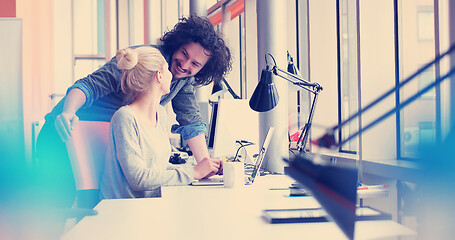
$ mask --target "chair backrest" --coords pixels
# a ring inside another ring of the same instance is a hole
[[[101,174],[103,170],[106,155],[106,151],[109,139],[109,130],[110,122],[84,121],[79,121],[76,126],[70,139],[66,143],[67,148],[75,180],[77,190],[99,189]]]

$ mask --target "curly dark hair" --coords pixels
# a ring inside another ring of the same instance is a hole
[[[210,21],[205,17],[201,17],[194,14],[187,18],[184,17],[180,19],[179,23],[175,25],[173,29],[164,34],[161,38],[165,54],[171,56],[183,45],[192,42],[198,43],[205,49],[211,53],[211,57],[206,64],[195,76],[196,85],[207,85],[213,81],[220,81],[226,73],[230,71],[232,67],[230,50],[226,45],[224,39],[216,33],[214,28]]]

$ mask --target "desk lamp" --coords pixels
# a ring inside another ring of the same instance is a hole
[[[278,68],[272,54],[267,54],[272,58],[274,65],[269,67],[266,54],[266,68],[262,70],[261,78],[249,102],[250,108],[259,112],[265,112],[274,108],[278,103],[279,98],[278,93],[271,75],[276,75],[314,94],[314,96],[308,119],[299,138],[298,145],[299,154],[289,161],[289,166],[285,172],[306,187],[322,205],[329,215],[350,239],[353,239],[355,218],[357,181],[358,179],[357,169],[343,168],[332,166],[323,166],[315,164],[312,161],[305,153],[305,147],[308,137],[319,92],[323,89],[318,83],[312,83],[308,82],[296,74],[292,69],[291,62],[288,66],[288,72]]]
[[[358,176],[356,168],[350,168],[318,165],[313,162],[310,156],[303,154],[299,154],[289,160],[289,166],[286,173],[303,185],[310,191],[327,212],[330,218],[332,218],[349,239],[353,239],[354,235],[356,201]],[[398,112],[403,108],[408,105],[455,73],[455,68],[450,69],[446,74],[436,79],[431,83],[375,120],[361,128],[355,133],[343,140],[337,141],[333,133],[375,105],[382,101],[391,94],[396,92],[406,84],[430,67],[455,50],[455,44],[448,50],[420,69],[412,75],[365,107],[341,123],[327,130],[326,134],[312,143],[325,148],[334,148],[342,145],[385,119],[391,115]],[[271,79],[271,73],[276,74],[273,66],[271,71],[268,66],[262,73],[260,85],[264,85],[260,89],[269,89],[268,92],[273,92],[273,83]],[[262,110],[268,108],[252,105],[250,100],[250,108]],[[258,94],[266,95],[267,91],[262,90]]]
[[[234,99],[241,99],[241,97],[236,94],[230,86],[224,77],[223,77],[221,81],[215,81],[213,85],[212,92],[210,98],[212,102],[217,102],[219,97],[223,96],[225,94],[223,93],[229,92]]]
[[[307,142],[314,114],[315,107],[319,92],[324,89],[317,83],[311,83],[298,76],[292,61],[289,62],[288,67],[288,71],[285,71],[277,67],[275,60],[271,54],[267,54],[272,58],[274,64],[271,68],[268,63],[266,54],[266,68],[262,70],[261,78],[249,102],[250,108],[258,112],[265,112],[271,110],[278,104],[279,96],[275,85],[272,79],[272,74],[281,77],[289,82],[314,94],[312,103],[307,122],[305,124],[297,142],[297,148],[301,154],[305,151],[306,142]]]
[[[319,166],[313,163],[309,156],[300,154],[290,161],[289,165],[288,174],[295,179],[308,188],[329,214],[349,238],[352,239],[354,234],[355,212],[357,177],[357,169],[352,169],[329,166]],[[397,91],[427,69],[455,50],[455,44],[450,49],[427,64],[396,86],[388,91],[356,113],[351,116],[346,120],[328,130],[326,134],[312,143],[325,148],[336,148],[347,142],[385,119],[391,115],[398,112],[405,107],[455,73],[455,68],[450,69],[446,74],[436,79],[425,87],[373,121],[361,128],[355,133],[343,140],[339,141],[336,140],[334,132],[360,115],[382,101],[388,96]]]

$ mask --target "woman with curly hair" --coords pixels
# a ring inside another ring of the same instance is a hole
[[[195,95],[194,86],[208,84],[212,81],[218,80],[231,69],[231,54],[223,39],[216,33],[208,18],[193,15],[188,18],[184,18],[162,37],[162,43],[157,46],[143,46],[147,47],[155,47],[160,50],[169,65],[169,69],[173,76],[170,86],[170,92],[162,96],[160,102],[163,106],[170,102],[179,124],[172,126],[172,132],[180,134],[188,144],[197,162],[207,158],[214,162],[218,163],[219,169],[210,173],[205,177],[218,173],[222,168],[222,163],[217,159],[211,159],[205,141],[206,124],[202,119]],[[76,81],[67,91],[67,95],[45,117],[46,121],[39,135],[37,142],[37,154],[39,165],[39,178],[49,194],[49,202],[59,207],[71,207],[74,201],[76,193],[74,180],[65,144],[79,120],[96,121],[110,121],[112,116],[120,107],[132,102],[121,90],[121,79],[122,71],[117,66],[117,59],[114,57],[102,67],[87,76]]]

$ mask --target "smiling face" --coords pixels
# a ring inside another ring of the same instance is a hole
[[[170,70],[171,74],[172,72],[173,77],[177,79],[186,77],[193,76],[199,72],[203,68],[210,58],[210,52],[206,51],[199,43],[192,42],[183,45],[173,54]]]

